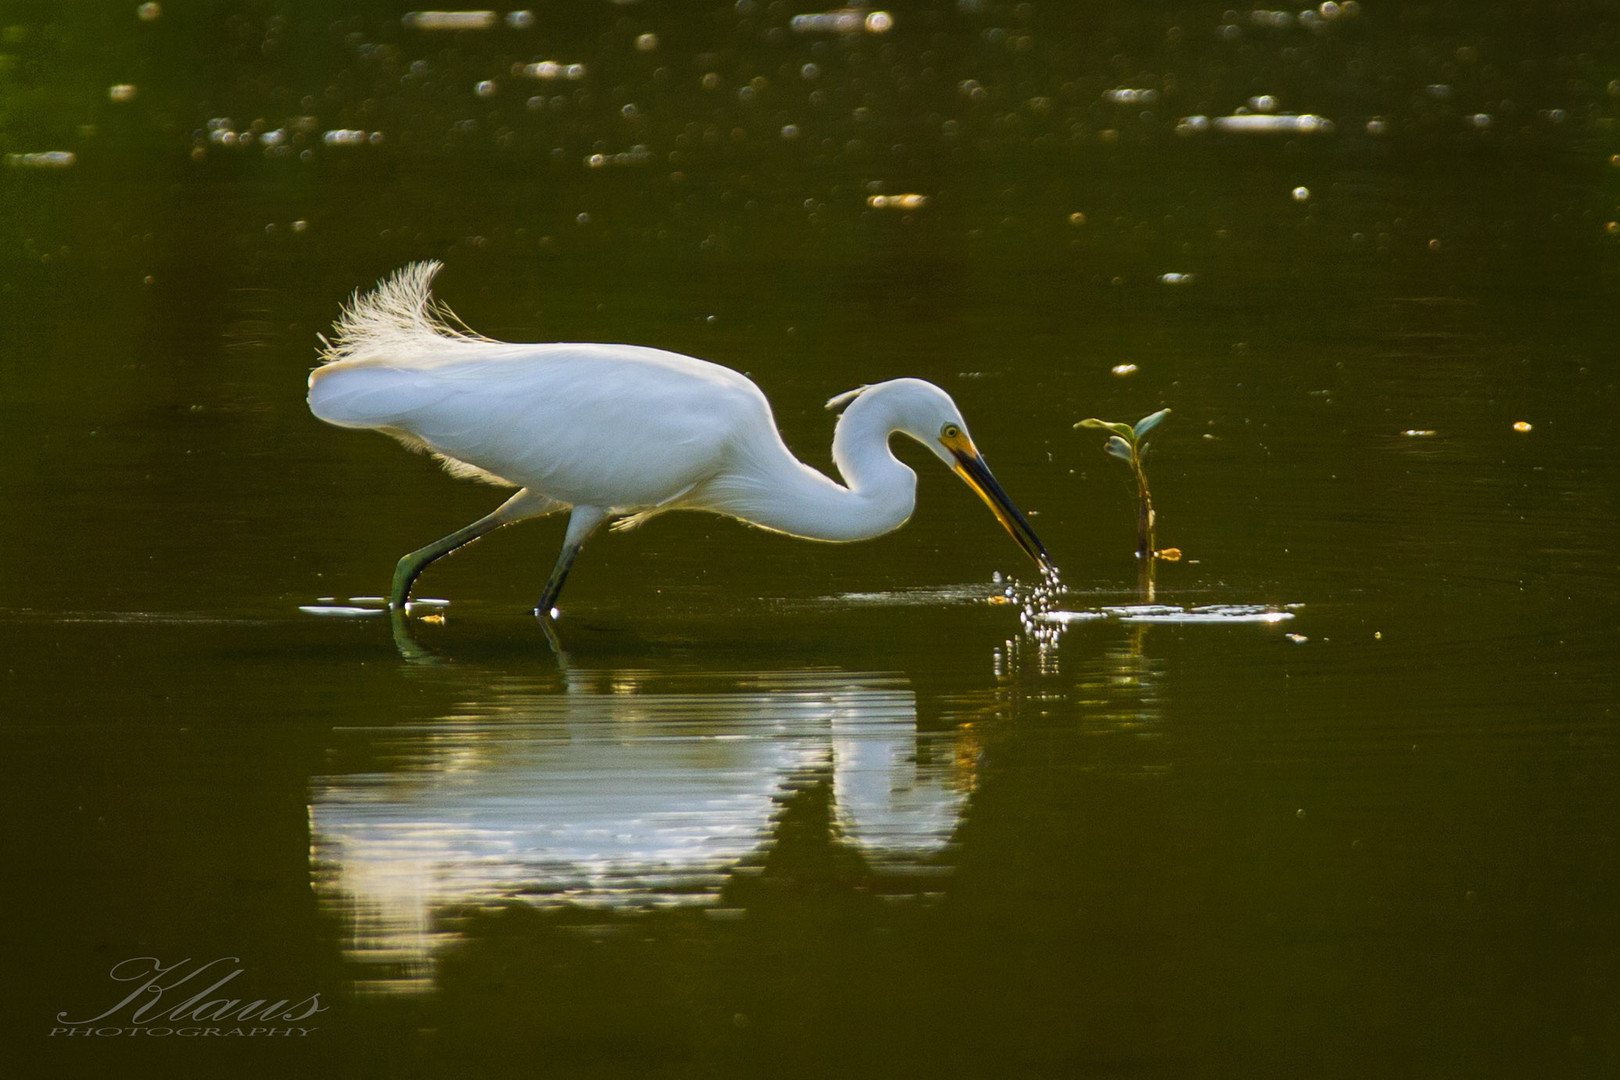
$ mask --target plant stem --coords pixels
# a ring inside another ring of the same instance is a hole
[[[1139,457],[1134,452],[1131,461],[1138,488],[1138,551],[1139,584],[1147,602],[1154,601],[1156,558],[1155,515],[1145,473]]]

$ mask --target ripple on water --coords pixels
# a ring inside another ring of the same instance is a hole
[[[1038,613],[1035,620],[1065,626],[1075,623],[1111,619],[1126,623],[1219,624],[1278,624],[1294,618],[1294,610],[1304,605],[1291,604],[1280,607],[1246,604],[1220,604],[1189,607],[1163,604],[1143,604],[1139,605],[1106,605],[1095,609],[1080,611],[1055,610]]]
[[[352,618],[363,618],[386,613],[389,609],[387,598],[378,596],[357,596],[347,598],[346,602],[339,602],[337,597],[319,597],[315,604],[301,605],[297,608],[301,613],[321,617]],[[407,614],[427,608],[436,612],[448,607],[449,600],[434,598],[423,598],[409,601],[406,606]]]

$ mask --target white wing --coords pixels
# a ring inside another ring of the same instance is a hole
[[[517,345],[439,337],[431,366],[373,356],[337,361],[316,370],[311,380],[310,405],[317,417],[340,426],[381,429],[484,472],[567,503],[643,509],[664,503],[723,470],[739,436],[756,436],[762,427],[778,442],[768,403],[757,387],[736,372],[689,357],[638,346],[587,344]]]

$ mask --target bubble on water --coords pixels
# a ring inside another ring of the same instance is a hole
[[[880,10],[868,12],[852,6],[827,12],[796,15],[789,20],[789,27],[794,33],[805,34],[828,33],[850,34],[867,33],[877,35],[887,33],[894,26],[894,17],[886,11]]]
[[[926,206],[930,197],[921,194],[909,193],[893,195],[872,195],[867,198],[867,205],[876,209],[916,210]]]
[[[641,52],[652,52],[657,50],[659,46],[659,41],[658,36],[654,33],[649,32],[638,35],[635,41],[635,48]]]
[[[1296,186],[1292,191],[1292,197],[1295,202],[1307,202],[1311,197],[1311,192],[1306,186]]]
[[[586,77],[586,66],[578,63],[565,63],[549,60],[526,64],[520,71],[526,77],[544,81],[580,81]]]
[[[455,31],[493,29],[499,24],[499,15],[493,11],[418,11],[405,14],[400,21],[406,29],[432,31]]]
[[[1314,114],[1284,115],[1240,113],[1216,118],[1210,123],[1216,131],[1234,134],[1292,134],[1307,135],[1331,133],[1334,128],[1332,122]]]
[[[77,162],[76,153],[69,151],[43,151],[43,152],[9,153],[5,156],[7,164],[12,167],[57,169],[71,167]]]

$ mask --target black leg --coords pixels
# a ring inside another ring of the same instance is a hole
[[[493,512],[435,542],[404,556],[397,565],[394,573],[389,602],[391,609],[405,610],[414,581],[431,563],[501,526],[561,509],[565,505],[523,488]]]
[[[597,507],[576,506],[571,515],[563,547],[556,564],[546,584],[534,613],[545,621],[559,617],[556,602],[575,560],[586,541],[607,518],[607,511]]]

